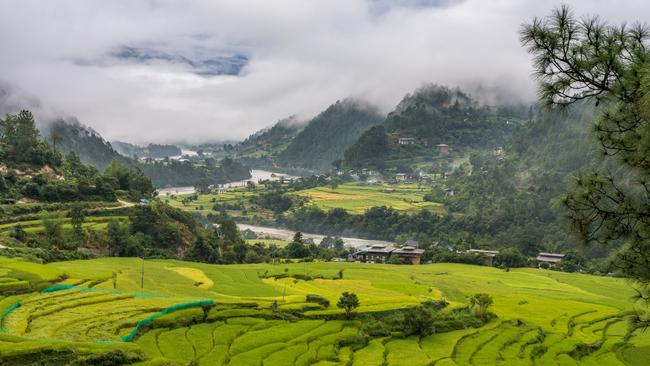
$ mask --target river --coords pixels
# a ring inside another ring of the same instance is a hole
[[[280,180],[282,177],[287,178],[296,178],[296,177],[285,174],[271,172],[269,171],[252,169],[251,172],[251,178],[243,180],[231,182],[224,184],[224,186],[229,188],[234,187],[241,187],[246,185],[246,182],[250,181],[257,183],[261,180]],[[184,186],[180,187],[161,188],[157,190],[158,194],[162,196],[170,194],[178,195],[187,194],[192,194],[196,192],[195,188],[191,186]]]
[[[237,224],[238,228],[242,231],[249,229],[254,232],[259,236],[268,236],[287,241],[292,241],[295,231],[284,229],[243,224]],[[382,245],[395,246],[395,243],[387,241],[362,239],[358,238],[341,237],[345,244],[354,248],[358,248],[378,244]],[[305,233],[303,231],[302,235],[304,239],[312,239],[317,244],[319,244],[325,236],[324,235]]]

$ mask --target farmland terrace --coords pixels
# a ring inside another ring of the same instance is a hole
[[[352,263],[299,263],[275,265],[213,265],[167,260],[149,260],[144,263],[144,287],[141,259],[111,258],[53,263],[45,265],[0,258],[0,313],[4,313],[0,338],[0,364],[23,365],[53,353],[60,360],[120,354],[125,363],[158,364],[245,365],[644,365],[650,354],[650,334],[639,331],[629,331],[625,319],[631,308],[629,300],[634,291],[625,280],[531,269],[514,269],[508,272],[493,268],[455,264],[434,264],[414,267]],[[381,332],[376,321],[382,317],[388,319],[404,309],[444,299],[450,304],[436,314],[438,329],[431,335],[409,335],[404,332]],[[472,321],[462,310],[477,287],[493,296],[495,317],[482,325]],[[163,315],[139,332],[133,342],[122,341],[139,321],[172,306],[205,299],[214,301],[215,306],[190,308]],[[355,291],[361,304],[352,319],[346,319],[334,305],[342,291]],[[317,303],[306,301],[310,294],[316,294],[326,302]],[[55,285],[73,285],[49,292],[39,291]]]

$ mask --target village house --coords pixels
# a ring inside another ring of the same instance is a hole
[[[352,259],[359,262],[378,262],[382,263],[386,261],[389,257],[394,248],[387,245],[381,244],[375,244],[359,250],[351,255]]]
[[[444,190],[444,194],[447,196],[454,196],[455,192],[453,188],[445,188]]]
[[[221,186],[216,189],[216,193],[219,194],[224,194],[228,192],[228,188],[226,187]]]
[[[391,256],[394,256],[402,258],[407,261],[412,265],[416,265],[420,264],[421,260],[421,256],[423,255],[424,251],[423,249],[418,249],[413,246],[406,245],[396,249],[391,252]]]
[[[407,178],[407,175],[403,173],[398,173],[397,175],[396,173],[395,180],[398,182],[405,182]]]
[[[436,145],[437,155],[441,157],[448,156],[450,152],[450,146],[446,144],[438,144]]]
[[[402,258],[412,264],[420,264],[422,255],[425,251],[422,249],[418,249],[412,246],[404,246],[400,248],[396,248],[382,244],[376,244],[363,248],[352,254],[350,259],[354,261],[363,262],[376,263],[374,262],[382,263],[386,262],[391,257],[395,257]]]
[[[466,252],[468,253],[477,255],[481,255],[485,257],[485,265],[489,266],[493,266],[495,257],[497,256],[499,252],[498,251],[490,250],[472,249],[470,249]]]
[[[415,144],[416,141],[415,138],[407,137],[402,137],[398,139],[398,144],[401,145],[411,145]]]
[[[540,252],[536,259],[538,263],[558,264],[561,263],[565,256],[564,254],[554,253]]]

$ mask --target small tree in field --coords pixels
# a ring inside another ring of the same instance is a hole
[[[352,292],[343,292],[338,302],[337,303],[337,307],[345,310],[346,316],[349,320],[352,315],[352,311],[358,307],[359,307],[359,300],[356,294]]]
[[[470,299],[470,304],[474,311],[475,315],[480,318],[486,318],[488,313],[489,306],[493,304],[493,298],[489,294],[483,293],[479,293],[474,295]]]
[[[331,178],[330,185],[331,190],[334,191],[338,188],[339,184],[339,180],[335,178]]]

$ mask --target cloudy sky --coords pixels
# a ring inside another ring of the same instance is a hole
[[[560,2],[540,0],[220,0],[206,1],[124,0],[0,0],[0,81],[10,83],[56,110],[73,115],[108,138],[136,142],[197,142],[238,139],[294,113],[306,120],[337,100],[349,97],[365,98],[388,112],[404,94],[427,82],[464,87],[488,102],[498,99],[531,100],[535,95],[528,54],[520,47],[517,33],[521,24],[536,15],[545,15]],[[650,20],[650,3],[646,0],[566,0],[578,14],[599,14],[611,22]]]

